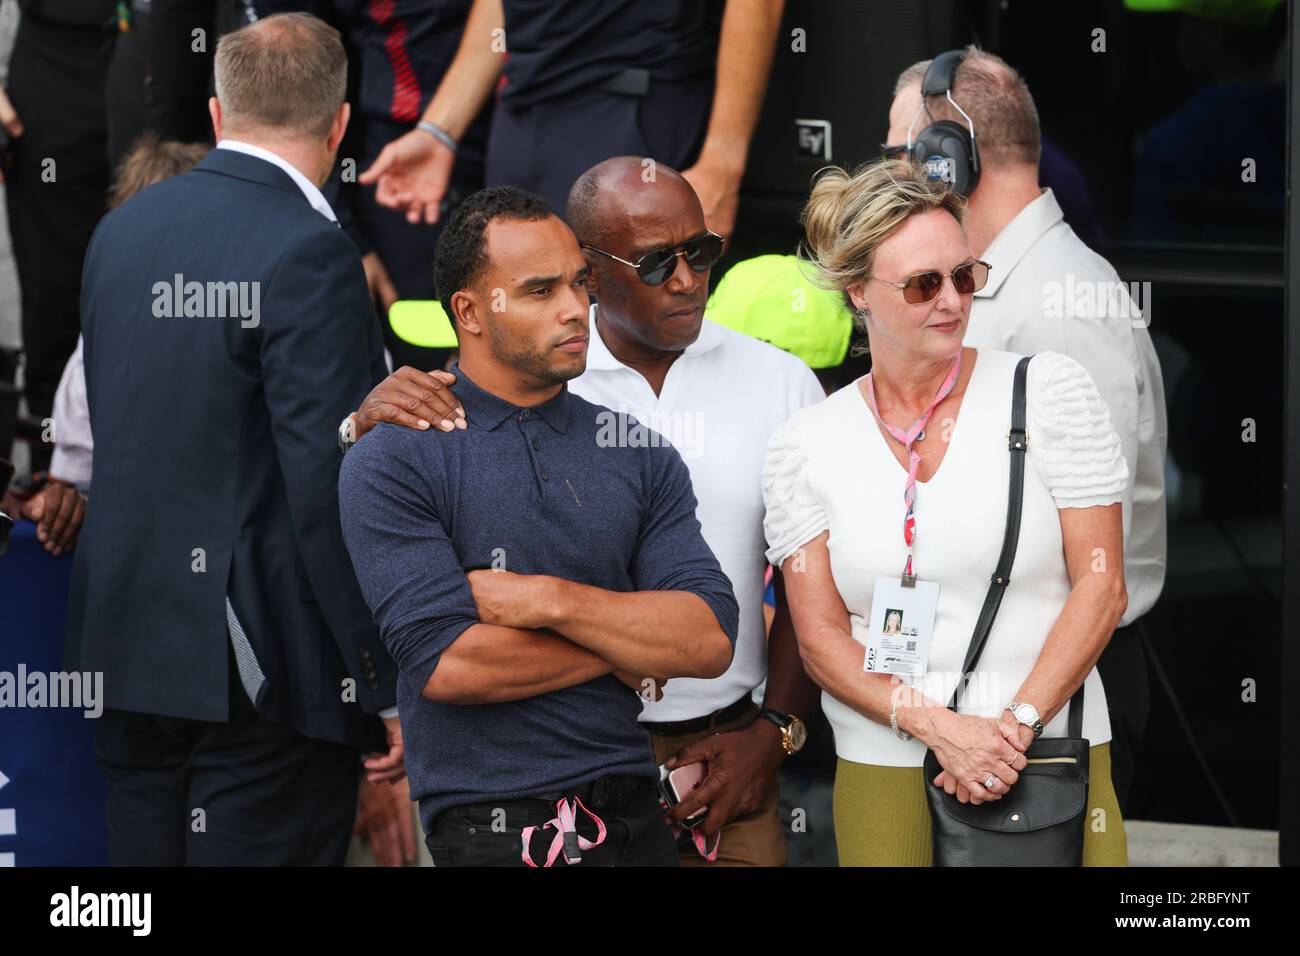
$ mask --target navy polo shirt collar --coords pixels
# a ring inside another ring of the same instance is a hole
[[[450,370],[458,378],[453,389],[465,410],[467,422],[488,431],[494,430],[506,419],[536,416],[558,433],[566,433],[569,425],[571,400],[567,384],[550,400],[527,408],[515,405],[481,388],[460,368],[459,363],[454,363]]]

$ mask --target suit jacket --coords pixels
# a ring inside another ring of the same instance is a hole
[[[193,171],[147,188],[102,220],[85,255],[81,304],[88,402],[95,443],[92,500],[76,555],[68,622],[67,666],[103,673],[106,707],[209,721],[227,720],[229,668],[225,601],[228,595],[266,679],[258,712],[307,736],[368,748],[379,746],[381,726],[372,714],[395,703],[395,670],[361,594],[340,531],[337,426],[385,373],[380,331],[356,248],[339,227],[314,210],[286,172],[256,157],[216,148]]]

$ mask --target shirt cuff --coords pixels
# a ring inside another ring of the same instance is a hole
[[[395,706],[380,711],[378,716],[383,719],[397,718],[399,713],[397,706]]]

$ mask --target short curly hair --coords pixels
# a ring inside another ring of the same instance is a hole
[[[456,292],[469,288],[488,265],[485,234],[487,226],[495,219],[530,222],[543,220],[555,214],[548,202],[541,197],[513,186],[495,186],[478,191],[465,198],[451,213],[437,242],[434,259],[434,282],[437,296],[454,328],[455,322],[451,306],[451,298]]]

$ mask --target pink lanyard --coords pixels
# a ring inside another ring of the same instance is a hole
[[[569,798],[563,798],[557,802],[557,816],[540,827],[530,826],[522,830],[522,860],[528,867],[537,868],[538,864],[532,859],[530,844],[534,832],[554,828],[556,832],[551,842],[543,868],[552,867],[562,852],[566,864],[572,865],[581,862],[583,850],[591,849],[604,842],[606,835],[606,826],[602,819],[591,811],[575,796],[570,804]],[[594,841],[581,836],[576,829],[576,816],[578,808],[597,824],[597,835]]]
[[[673,837],[676,841],[684,832],[689,834],[690,839],[699,856],[709,862],[715,861],[719,852],[722,833],[721,830],[716,833],[710,847],[708,842],[698,828],[687,829],[679,823],[674,823],[669,826]],[[659,803],[662,809],[666,812],[670,809],[661,796]]]
[[[960,374],[962,355],[959,351],[950,371],[926,411],[905,431],[884,421],[879,414],[871,372],[866,376],[868,404],[874,416],[890,435],[902,443],[909,456],[909,466],[904,492],[904,498],[906,507],[903,536],[907,549],[907,559],[903,575],[903,584],[908,585],[914,583],[913,564],[913,547],[916,531],[915,512],[916,482],[921,456],[912,448],[916,438],[923,430],[934,410],[952,391]]]
[[[719,851],[722,832],[718,831],[715,835],[711,848],[709,846],[703,834],[697,828],[689,831],[691,840],[699,856],[709,862],[715,862]],[[675,838],[679,836],[682,828],[675,824],[672,830]]]

